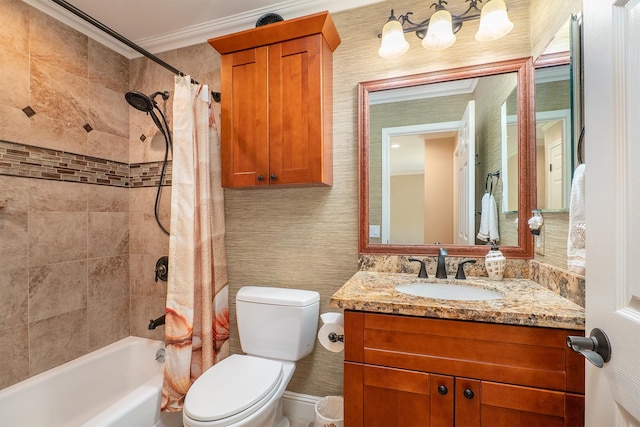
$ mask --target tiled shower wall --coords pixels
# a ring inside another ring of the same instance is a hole
[[[148,320],[164,313],[164,285],[154,283],[155,256],[167,255],[168,241],[154,224],[153,211],[154,187],[144,187],[129,191],[129,186],[153,185],[157,179],[157,163],[147,163],[162,159],[149,155],[130,168],[129,117],[132,112],[122,97],[129,88],[129,60],[18,0],[0,0],[0,159],[0,237],[0,356],[4,362],[0,371],[0,389],[132,334],[160,338],[163,330],[147,331]],[[156,146],[155,130],[144,126],[149,147]],[[30,118],[21,110],[29,105],[37,113]],[[170,187],[162,194],[165,208],[170,197]],[[85,181],[107,185],[81,184]]]

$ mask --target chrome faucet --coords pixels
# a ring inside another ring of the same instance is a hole
[[[448,254],[448,253],[445,248],[440,248],[437,263],[436,278],[444,279],[448,278],[446,268],[445,259]]]

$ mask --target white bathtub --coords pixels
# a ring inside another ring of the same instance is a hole
[[[129,337],[115,343],[33,377],[0,391],[0,425],[10,427],[34,427],[38,426],[57,427],[175,427],[182,426],[181,413],[159,413],[161,393],[163,364],[155,360],[156,351],[161,347],[162,342],[134,337]]]

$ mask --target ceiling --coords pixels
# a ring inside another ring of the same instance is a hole
[[[110,0],[106,1],[86,0],[67,0],[68,3],[150,52],[155,53],[205,42],[207,39],[255,27],[256,20],[265,13],[277,13],[286,20],[305,15],[326,10],[333,13],[378,2],[382,0],[202,0]],[[129,58],[140,56],[136,51],[118,41],[50,0],[22,0]]]

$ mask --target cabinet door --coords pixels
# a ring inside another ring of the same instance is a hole
[[[267,46],[228,54],[221,56],[222,118],[221,135],[222,187],[246,187],[268,185],[268,132],[267,51]]]
[[[326,63],[331,64],[331,55],[327,54],[323,59],[323,39],[321,35],[313,35],[269,46],[269,138],[270,184],[322,183],[324,179],[323,172],[324,151],[323,138],[324,127],[323,104],[332,101],[331,97],[324,99],[323,94],[331,75],[326,76],[323,67]]]
[[[358,426],[373,427],[453,427],[453,419],[454,385],[452,377],[431,375],[430,374],[377,366],[361,365],[362,369],[361,383],[362,395],[362,406],[356,404],[356,408],[345,408],[346,425],[350,427]],[[349,414],[350,409],[361,410],[361,414]],[[355,371],[349,368],[349,374],[353,377]],[[345,370],[345,380],[347,380],[347,370]],[[355,368],[354,363],[350,368]]]
[[[534,426],[557,427],[576,427],[584,425],[584,396],[555,391],[503,384],[483,381],[480,400],[481,426],[485,427],[530,427]]]

